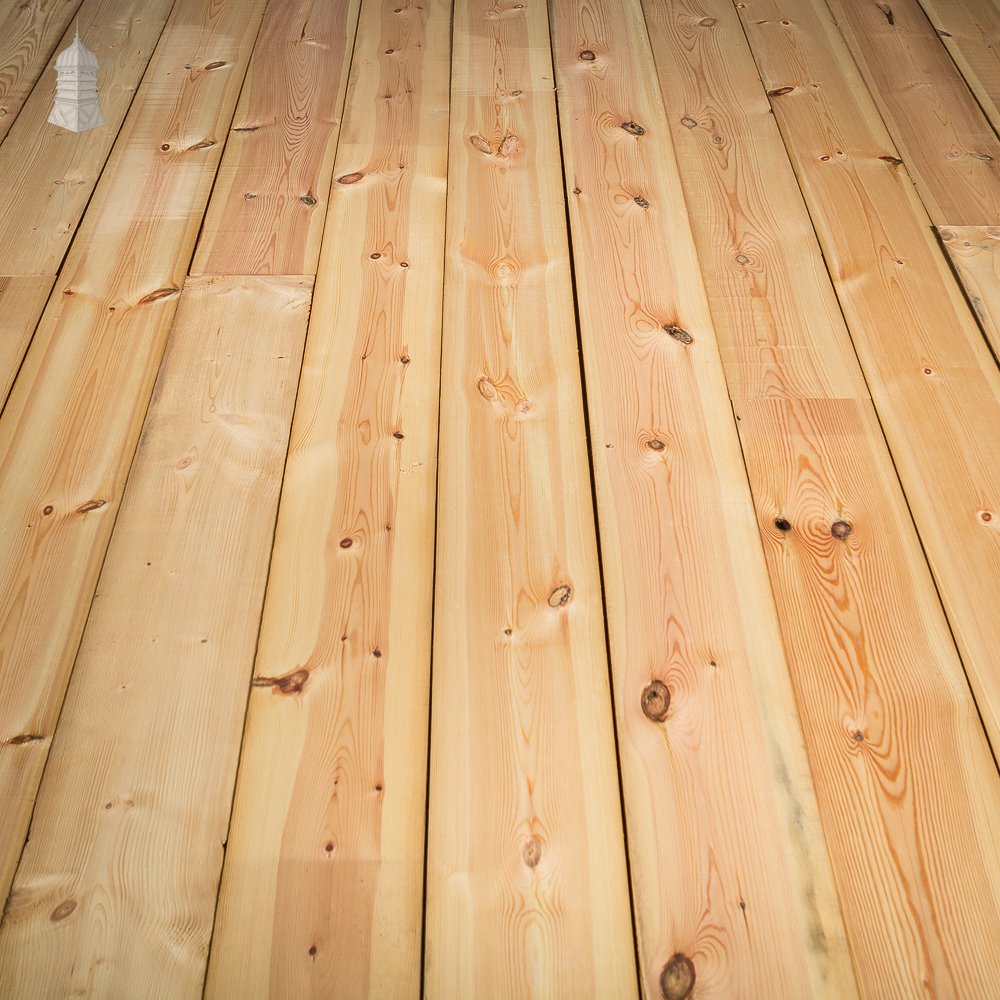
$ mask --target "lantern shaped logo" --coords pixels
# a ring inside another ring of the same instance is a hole
[[[57,78],[56,98],[48,122],[73,132],[80,132],[106,124],[99,109],[96,78],[99,64],[96,55],[84,46],[80,39],[78,25],[75,38],[72,44],[57,56],[55,67]]]

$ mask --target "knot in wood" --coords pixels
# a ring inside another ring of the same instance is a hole
[[[686,115],[681,118],[681,124],[688,128],[693,128],[697,126],[697,121],[693,118]]]
[[[364,174],[359,172],[352,172],[338,177],[338,183],[346,185],[357,183],[363,179]]]
[[[147,304],[175,295],[179,293],[179,288],[170,286],[157,289],[149,293],[138,300],[138,304]]]
[[[854,529],[851,524],[843,520],[836,520],[831,526],[830,532],[833,537],[842,540],[846,539],[852,534]]]
[[[620,124],[621,129],[634,136],[641,136],[645,134],[645,128],[639,124],[631,120],[628,120]]]
[[[76,900],[72,899],[67,899],[56,907],[52,912],[50,916],[50,920],[55,923],[64,920],[74,912],[78,905]]]
[[[302,691],[309,678],[309,672],[301,668],[289,674],[277,677],[257,677],[252,681],[254,687],[271,687],[275,693],[292,694]]]
[[[779,517],[775,519],[774,524],[779,531],[786,532],[790,531],[792,527],[791,523],[785,517]]]
[[[491,145],[483,136],[476,134],[469,137],[470,144],[477,150],[487,155],[492,155],[493,151]]]
[[[663,968],[660,978],[660,987],[662,995],[666,1000],[687,1000],[693,990],[696,978],[694,965],[690,958],[677,952]]]
[[[592,50],[587,49],[580,51],[578,58],[583,61],[588,62],[593,62],[596,58],[596,54]]]
[[[313,206],[317,204],[317,199],[310,194],[307,194],[300,196],[300,202],[304,205],[309,206]]]
[[[785,86],[767,92],[767,97],[777,97],[784,96],[791,93],[795,89],[794,86]]]
[[[533,869],[537,866],[541,859],[542,853],[542,844],[537,838],[533,837],[526,842],[522,852],[522,856],[524,863],[528,868]]]
[[[548,600],[549,606],[556,608],[564,606],[570,601],[572,594],[572,588],[567,584],[563,584],[553,590],[550,594]]]
[[[704,17],[698,21],[699,26],[706,27],[711,27],[717,25],[717,19],[713,17]]]
[[[647,442],[647,447],[654,452],[661,452],[665,450],[666,444],[661,440],[657,439],[653,439]]]
[[[635,204],[637,204],[640,208],[647,209],[649,208],[649,201],[645,197],[641,196],[636,196],[634,199]]]
[[[497,152],[498,157],[509,158],[516,154],[520,146],[520,142],[516,135],[508,133],[501,139]]]
[[[657,679],[646,686],[641,695],[641,705],[643,713],[652,721],[659,723],[666,719],[669,709],[671,698],[669,689],[661,680]]]
[[[693,343],[693,337],[685,330],[675,324],[664,324],[662,327],[663,331],[680,343],[686,345]]]

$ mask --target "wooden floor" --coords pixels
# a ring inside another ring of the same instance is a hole
[[[0,998],[238,998],[880,998],[1000,996],[1000,285],[1000,0],[67,0],[0,0],[0,900]],[[97,56],[104,127],[75,135],[48,124],[58,54],[76,25]]]

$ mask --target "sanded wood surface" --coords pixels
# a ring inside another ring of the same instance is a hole
[[[921,4],[940,38],[958,67],[995,130],[1000,130],[1000,4],[995,0],[920,0]]]
[[[805,7],[812,6],[824,17],[829,3],[879,109],[932,220],[939,225],[986,225],[1000,223],[1000,142],[917,0],[892,0],[888,3],[876,3],[871,0],[806,0]]]
[[[834,295],[804,203],[731,0],[686,0],[668,5],[649,1],[646,10],[661,83],[719,337],[725,344],[771,344],[777,374],[756,384],[757,357],[735,350],[726,355],[726,367],[804,731],[861,993],[866,996],[917,996],[925,975],[941,995],[954,994],[976,966],[985,967],[990,940],[998,933],[996,854],[989,831],[1000,816],[1000,783],[873,406],[865,396],[838,399],[840,387],[864,387],[863,377]],[[801,369],[799,345],[813,339],[825,380],[792,378]],[[957,897],[972,904],[956,910],[950,902]],[[966,936],[984,947],[959,947]],[[815,318],[830,317],[816,333]]]
[[[596,482],[626,812],[644,996],[660,997],[662,983],[693,974],[701,997],[782,995],[844,997],[854,995],[854,978],[812,789],[736,430],[655,76],[637,69],[652,62],[639,2],[606,7],[598,0],[554,0],[553,12],[559,99]],[[727,734],[741,733],[737,755]]]
[[[189,279],[183,294],[96,594],[32,821],[30,837],[13,885],[0,935],[0,994],[7,998],[91,996],[199,998],[204,975],[277,504],[308,316],[312,278],[226,278]]]
[[[293,0],[268,5],[231,129],[191,273],[315,274],[328,198],[360,0]],[[372,95],[372,101],[384,99],[385,94]]]
[[[174,0],[86,0],[79,12],[80,35],[99,60],[99,101],[106,125],[76,134],[47,122],[55,91],[54,58],[46,68],[43,80],[27,100],[0,153],[0,274],[56,274],[91,196],[172,7]],[[57,46],[59,52],[72,42],[76,26],[74,21]]]
[[[1000,485],[1000,373],[947,264],[907,174],[899,169],[891,140],[831,18],[811,6],[797,7],[793,19],[780,0],[754,0],[753,7],[738,10],[814,223],[909,504],[934,574],[993,748],[1000,744],[1000,673],[997,669],[1000,619],[994,612],[1000,597],[1000,520],[996,512]]]
[[[54,276],[2,276],[0,280],[0,411],[6,400],[54,283]]]
[[[43,73],[67,27],[81,6],[81,0],[5,0],[0,6],[0,143],[4,140],[32,89]]]
[[[458,0],[455,7],[442,376],[437,556],[428,831],[425,995],[430,1000],[480,996],[601,998],[636,995],[635,969],[610,696],[560,170],[559,144],[546,7],[535,3],[501,8],[490,0]]]
[[[969,227],[950,226],[939,228],[938,234],[995,355],[1000,357],[1000,225]]]
[[[997,366],[995,73],[999,0],[328,0],[0,0],[0,938],[0,992],[5,998],[472,998],[991,997],[1000,978],[1000,781],[989,749],[1000,745],[1000,370]],[[98,52],[106,126],[77,136],[46,125],[58,52],[79,6],[84,41]]]
[[[208,997],[417,997],[420,978],[438,393],[445,208],[450,8],[440,0],[397,13],[398,0],[364,0],[354,80],[349,95],[312,315],[275,544],[208,984]]]
[[[22,763],[22,739],[45,740],[51,737],[114,520],[219,155],[217,136],[228,127],[263,6],[262,0],[223,0],[208,7],[199,0],[182,0],[174,10],[60,275],[0,421],[0,688],[0,787],[17,789],[0,816],[0,839],[23,840],[25,818],[40,777],[41,754]],[[0,895],[7,888],[12,872],[0,870]]]

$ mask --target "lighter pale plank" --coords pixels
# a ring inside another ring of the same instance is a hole
[[[98,83],[104,126],[76,134],[47,123],[55,87],[54,57],[46,68],[43,80],[27,100],[0,153],[0,274],[56,274],[91,196],[173,4],[173,0],[86,0],[78,12],[81,35],[100,60]],[[56,49],[61,52],[73,39],[75,24],[69,27]]]
[[[995,355],[1000,356],[1000,226],[965,227],[949,226],[938,229],[938,234]]]
[[[54,276],[2,276],[0,280],[0,410],[6,400],[54,283]]]
[[[365,0],[321,263],[281,505],[209,976],[207,997],[415,997],[419,994],[433,567],[434,508],[444,232],[450,8],[443,0],[395,13],[399,0]]]
[[[1000,636],[1000,505],[1000,374],[950,271],[907,174],[894,163],[892,142],[830,16],[809,5],[786,6],[784,0],[757,0],[738,10],[814,223],[906,495],[935,576],[993,747],[1000,745],[1000,670],[996,667]]]
[[[68,25],[81,5],[81,0],[5,0],[0,7],[0,143],[4,139],[17,117],[26,99],[45,69]]]
[[[673,4],[646,3],[647,15],[683,182],[720,339],[731,344],[768,343],[790,372],[754,386],[740,368],[755,370],[755,356],[731,348],[726,367],[803,726],[861,993],[869,997],[921,995],[925,978],[945,994],[955,989],[952,965],[964,976],[987,959],[987,941],[996,936],[996,852],[987,835],[1000,816],[997,774],[874,410],[868,399],[823,399],[819,382],[792,382],[800,354],[793,348],[815,336],[817,363],[825,363],[825,387],[864,383],[843,318],[828,321],[832,286],[824,266],[811,267],[820,250],[732,0],[681,0]]]
[[[808,769],[733,415],[655,75],[640,4],[605,4],[598,0],[555,0],[553,7],[558,90],[596,479],[625,802],[644,997],[688,997],[679,987],[690,979],[700,997],[754,996],[847,997],[855,994],[854,977]]]
[[[360,0],[297,0],[269,5],[251,61],[193,263],[192,273],[300,274],[315,273],[319,255]]]
[[[828,2],[886,124],[933,222],[938,225],[994,225],[1000,223],[1000,142],[917,0],[889,0],[888,4],[866,0],[807,0],[806,4],[825,11]]]
[[[546,5],[498,5],[489,0],[460,0],[455,9],[444,326],[424,992],[428,1000],[462,997],[627,997],[637,992],[607,665],[565,222]]]
[[[199,998],[201,994],[269,556],[309,308],[312,278],[194,278],[185,287],[73,674],[0,934],[0,995],[9,998],[78,996]]]
[[[935,29],[996,130],[1000,130],[1000,7],[995,0],[920,0]]]
[[[177,297],[220,155],[217,136],[228,127],[263,7],[263,0],[178,0],[60,276],[0,422],[0,689],[0,787],[17,789],[0,816],[0,842],[24,841],[24,821],[40,777],[41,754],[23,764],[7,741],[27,734],[47,739],[52,735],[176,305]],[[12,871],[0,870],[0,895],[5,897]]]

